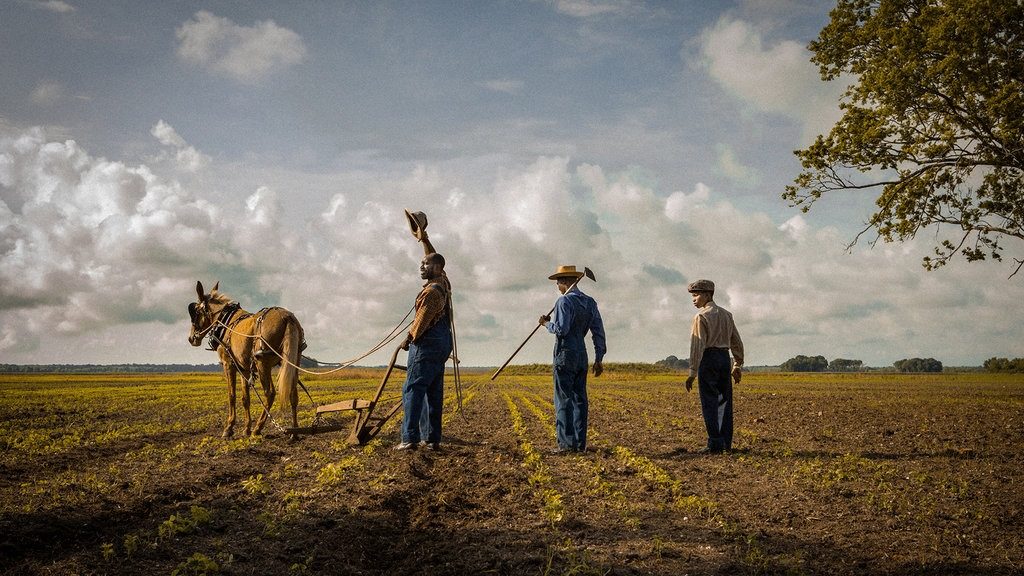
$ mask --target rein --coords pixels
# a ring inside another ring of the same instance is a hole
[[[412,321],[406,322],[415,309],[414,306],[385,337],[365,353],[357,357],[338,364],[336,368],[321,372],[307,369],[293,363],[272,346],[260,334],[246,334],[233,329],[233,325],[252,314],[241,317],[229,325],[226,321],[221,321],[219,317],[207,330],[215,326],[219,326],[221,337],[226,332],[249,339],[258,339],[283,362],[303,373],[313,375],[328,375],[348,367],[385,347],[394,340],[411,325]],[[258,313],[263,314],[270,309],[265,308]],[[238,303],[233,303],[236,307]]]

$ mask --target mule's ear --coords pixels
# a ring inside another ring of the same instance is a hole
[[[218,291],[219,285],[219,281],[217,281],[211,291],[211,294]]]
[[[199,302],[203,300],[205,296],[204,289],[202,285],[201,281],[197,281],[196,289],[199,298]]]

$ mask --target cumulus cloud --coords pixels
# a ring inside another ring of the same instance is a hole
[[[409,232],[402,208],[427,212],[431,241],[445,256],[455,295],[460,347],[465,365],[496,365],[521,342],[558,295],[548,276],[561,263],[592,268],[599,282],[581,286],[598,299],[609,331],[609,361],[655,360],[686,353],[692,307],[684,285],[698,278],[712,278],[718,286],[717,300],[735,314],[752,364],[778,363],[799,353],[855,358],[877,365],[915,355],[932,356],[950,364],[1015,353],[991,344],[1020,342],[1023,329],[1006,321],[1005,310],[1016,309],[1024,291],[987,264],[956,263],[934,274],[920,269],[921,246],[911,243],[845,252],[846,238],[834,229],[814,227],[799,214],[784,222],[733,206],[726,193],[702,184],[666,195],[630,171],[615,172],[560,156],[542,157],[524,165],[479,161],[418,164],[376,172],[370,180],[350,180],[315,201],[308,222],[290,219],[301,175],[257,188],[232,201],[212,191],[193,190],[151,168],[93,157],[73,141],[52,141],[40,130],[3,132],[0,145],[0,350],[12,361],[45,361],[42,336],[81,347],[96,346],[92,331],[100,331],[109,343],[135,339],[116,361],[213,361],[213,357],[184,343],[188,328],[185,304],[193,298],[195,280],[220,287],[251,310],[278,304],[293,310],[304,324],[310,355],[326,361],[348,360],[369,348],[401,320],[419,289],[418,264],[423,251]],[[551,342],[540,335],[517,358],[524,362],[549,360]],[[170,126],[158,125],[153,135],[170,147],[183,144]],[[109,345],[92,353],[109,354]]]
[[[702,32],[698,40],[700,63],[720,86],[735,97],[757,111],[783,115],[801,122],[805,129],[804,140],[826,131],[841,117],[837,102],[846,85],[842,80],[826,83],[821,80],[817,69],[810,61],[811,54],[802,43],[790,40],[782,40],[771,43],[765,41],[763,31],[755,24],[727,15]]]
[[[709,200],[710,194],[710,190],[704,183],[699,183],[693,192],[689,194],[679,191],[672,193],[667,199],[665,203],[665,214],[671,221],[678,222],[682,221],[691,210],[703,206]]]
[[[36,339],[38,330],[77,334],[100,326],[151,320],[167,321],[178,316],[178,305],[171,305],[166,297],[169,286],[167,278],[177,271],[211,264],[211,260],[195,259],[224,232],[218,226],[220,209],[189,194],[176,183],[156,176],[144,165],[134,166],[92,157],[74,141],[50,141],[41,128],[24,132],[0,134],[0,313],[9,328],[1,339],[9,348]]]
[[[187,145],[184,139],[175,131],[173,127],[161,119],[151,130],[151,134],[158,139],[160,143],[166,146],[171,146],[179,148],[184,147]]]
[[[174,159],[178,168],[187,172],[196,172],[209,165],[211,158],[191,146],[177,133],[173,127],[161,119],[151,130],[151,134],[163,145],[174,149]]]
[[[179,42],[177,53],[182,60],[198,65],[210,71],[247,84],[256,83],[273,72],[302,62],[307,54],[305,43],[300,35],[269,20],[258,22],[251,27],[241,26],[226,18],[220,17],[202,9],[175,31]]]

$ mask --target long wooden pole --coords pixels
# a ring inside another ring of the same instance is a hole
[[[531,332],[504,363],[494,372],[490,378],[493,381],[504,369],[539,329],[541,325],[538,323]],[[565,291],[568,292],[578,285],[578,284],[583,277],[589,277],[593,280],[596,281],[592,271],[588,268],[585,267],[585,274],[576,279],[576,281]],[[555,308],[554,305],[547,315],[548,316],[554,313]]]

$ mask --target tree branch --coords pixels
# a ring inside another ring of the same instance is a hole
[[[1022,266],[1024,266],[1024,260],[1015,259],[1016,263],[1018,264],[1013,273],[1010,274],[1007,279],[1011,279],[1012,278],[1021,270]]]

